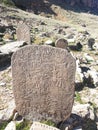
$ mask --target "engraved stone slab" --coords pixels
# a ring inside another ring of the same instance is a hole
[[[72,56],[66,49],[62,49],[49,46],[28,45],[28,46],[22,48],[13,54],[12,59],[12,67],[13,87],[16,105],[16,108],[20,115],[24,116],[25,118],[30,119],[34,121],[40,121],[44,119],[51,120],[55,122],[60,122],[58,121],[64,120],[70,116],[73,104],[74,95],[74,91],[75,71],[76,66],[75,64],[75,60]]]
[[[20,23],[17,28],[16,33],[18,42],[19,41],[24,41],[29,44],[31,43],[30,34],[30,28],[24,23]]]
[[[30,129],[31,130],[58,130],[60,129],[50,126],[49,126],[45,124],[43,124],[39,122],[33,122],[33,124]]]
[[[58,39],[55,44],[56,47],[66,49],[68,46],[68,41],[65,39]]]

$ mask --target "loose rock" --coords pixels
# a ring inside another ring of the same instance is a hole
[[[56,47],[60,48],[67,49],[68,45],[68,41],[65,39],[58,39],[55,44]]]

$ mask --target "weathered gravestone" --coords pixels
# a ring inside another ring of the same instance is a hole
[[[70,116],[72,108],[74,96],[74,91],[75,71],[75,60],[70,53],[66,50],[49,46],[41,46],[35,45],[31,46],[27,46],[22,48],[16,52],[14,54],[12,58],[12,66],[13,86],[15,100],[17,108],[16,108],[20,115],[24,116],[25,118],[34,120],[35,121],[39,121],[44,119],[51,120],[55,122],[60,122],[58,121],[64,120]]]
[[[68,41],[65,39],[58,39],[55,44],[56,47],[60,48],[67,49],[68,45]]]
[[[39,122],[33,122],[33,124],[30,129],[31,130],[58,130],[60,129],[50,126],[49,126],[45,124],[43,124]]]
[[[16,33],[18,42],[19,41],[24,41],[29,44],[31,43],[30,34],[30,28],[24,23],[20,23],[17,28]]]

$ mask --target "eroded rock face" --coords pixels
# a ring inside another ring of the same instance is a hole
[[[12,67],[13,87],[16,105],[16,108],[20,115],[24,116],[25,118],[37,121],[40,121],[44,119],[51,120],[55,122],[60,122],[58,121],[64,120],[70,116],[73,104],[74,95],[74,91],[75,71],[76,66],[75,64],[75,60],[72,56],[67,50],[48,46],[41,46],[35,45],[31,46],[29,45],[25,47],[24,47],[16,52],[14,54],[12,58]]]

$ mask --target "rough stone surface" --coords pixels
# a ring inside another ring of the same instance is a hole
[[[24,23],[20,23],[17,28],[16,32],[17,36],[17,40],[22,41],[24,41],[29,44],[31,43],[30,34],[30,28]]]
[[[75,71],[76,66],[75,64],[75,60],[70,53],[66,50],[60,49],[61,48],[56,48],[49,46],[42,46],[35,45],[31,46],[27,46],[22,48],[16,52],[14,54],[12,58],[12,69],[13,83],[13,87],[16,105],[16,108],[20,115],[24,116],[25,118],[30,119],[37,121],[39,121],[43,119],[52,120],[56,122],[63,120],[64,120],[70,116],[73,104],[74,91]]]
[[[33,122],[33,124],[30,129],[31,130],[60,130],[56,128],[55,127],[49,126],[45,124],[43,124],[39,122]]]
[[[64,39],[58,39],[55,44],[56,47],[66,49],[68,46],[68,41]]]

